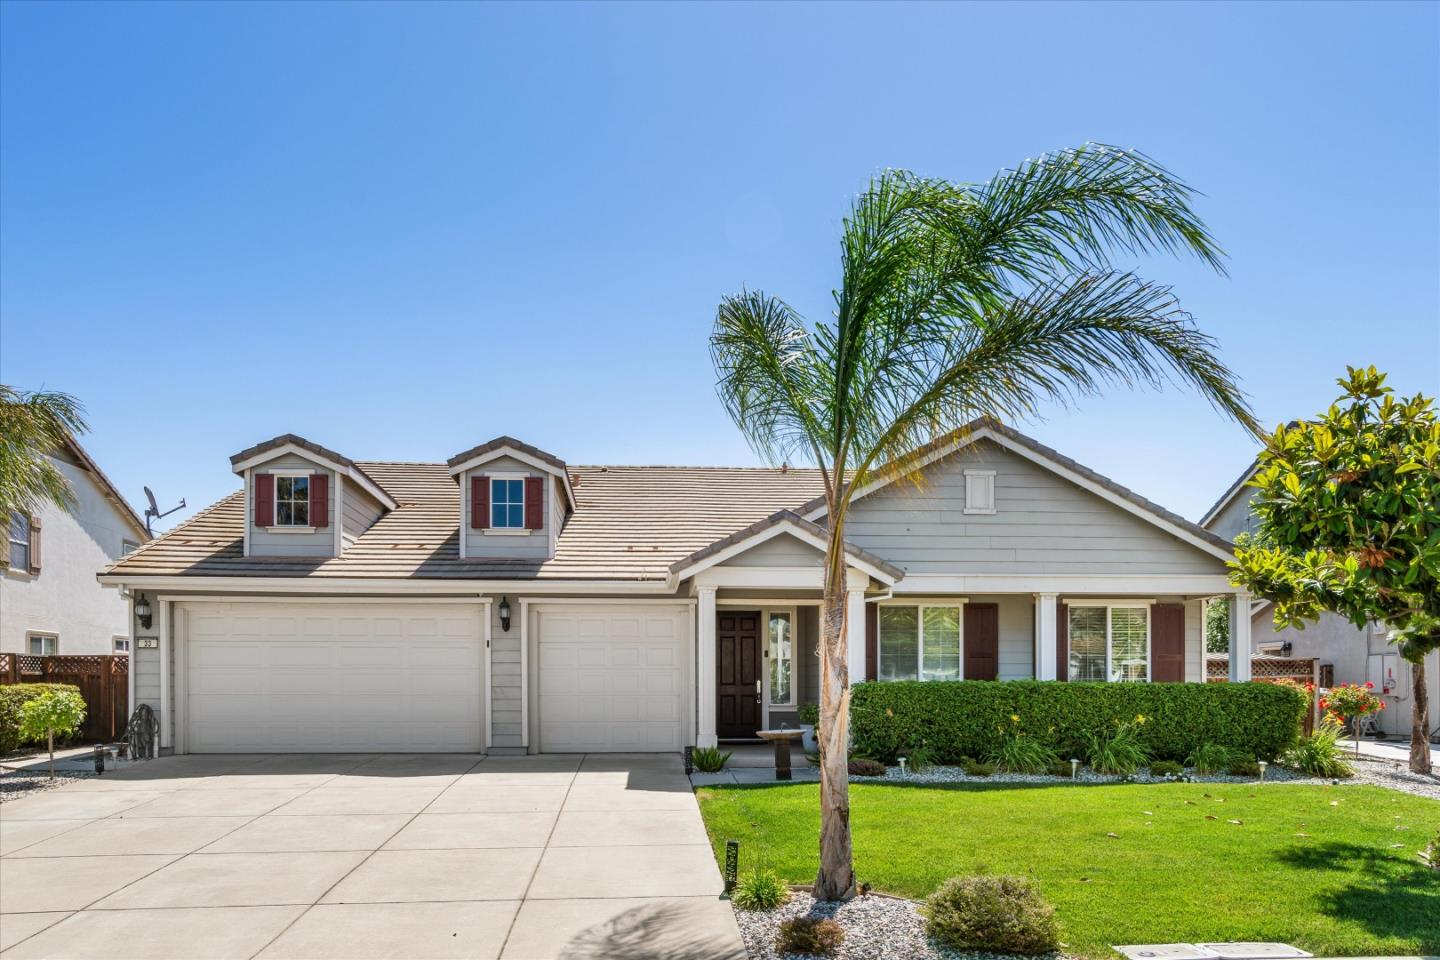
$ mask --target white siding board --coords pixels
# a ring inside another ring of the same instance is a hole
[[[505,595],[509,598],[512,616],[510,629],[507,633],[502,629],[498,609],[501,596],[492,596],[490,607],[491,624],[490,679],[491,711],[491,745],[500,748],[518,748],[522,746],[521,707],[522,703],[521,646],[521,605],[516,597]]]
[[[823,561],[823,553],[812,546],[788,534],[779,534],[725,561],[724,566],[764,567],[820,566]]]
[[[357,484],[345,482],[341,477],[332,486],[332,499],[334,498],[333,487],[340,483],[344,484],[342,524],[342,535],[347,546],[377,522],[384,513],[384,508],[377,500]]]
[[[254,468],[254,473],[272,473],[278,470],[302,470],[330,476],[329,527],[317,528],[314,533],[272,533],[254,524],[253,504],[246,503],[246,522],[250,528],[250,552],[251,556],[308,557],[324,558],[334,556],[335,546],[333,525],[338,522],[336,515],[336,479],[333,472],[307,459],[294,454],[288,454],[268,461]],[[346,500],[351,497],[353,490],[347,487]]]
[[[544,519],[542,528],[523,534],[488,534],[484,531],[471,528],[469,521],[471,477],[505,473],[531,477],[549,478],[549,474],[509,457],[499,457],[460,475],[460,494],[466,504],[462,510],[463,533],[466,538],[465,556],[469,559],[547,560],[551,551],[550,525],[555,514],[553,497],[547,494],[541,498]],[[512,633],[518,629],[518,623],[512,627]],[[547,483],[547,487],[553,487],[554,483]]]

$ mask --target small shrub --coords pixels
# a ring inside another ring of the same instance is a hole
[[[909,770],[913,772],[923,772],[937,763],[935,752],[923,742],[914,746],[905,754]]]
[[[992,776],[995,771],[995,767],[992,763],[970,760],[962,760],[961,766],[966,776],[983,778]]]
[[[702,747],[693,751],[693,763],[696,769],[702,772],[711,773],[722,771],[732,756],[732,752],[722,752],[718,748]]]
[[[1000,725],[999,730],[999,739],[987,753],[987,759],[1001,770],[1014,773],[1037,774],[1044,771],[1059,758],[1055,749],[1039,738],[1027,735],[1021,728],[1019,714],[1010,716],[1010,726]]]
[[[65,737],[77,733],[85,717],[87,705],[77,688],[62,686],[48,690],[22,704],[20,712],[20,736],[33,740],[45,739],[48,744],[50,777],[55,777],[54,754],[56,736]]]
[[[1054,952],[1059,946],[1058,928],[1052,906],[1046,902],[1028,879],[1014,876],[973,876],[949,878],[921,907],[928,935],[945,945],[960,950],[1030,955]]]
[[[1229,748],[1223,745],[1214,743],[1205,743],[1193,750],[1185,762],[1199,773],[1206,774],[1214,774],[1227,769],[1240,758]]]
[[[21,733],[21,711],[24,704],[51,690],[67,690],[79,694],[79,688],[68,684],[27,683],[0,686],[0,755],[11,753],[23,744],[33,742]]]
[[[819,705],[814,702],[800,704],[798,708],[798,719],[800,723],[813,726],[818,725],[819,717]]]
[[[1440,871],[1440,833],[1437,833],[1427,844],[1425,848],[1419,854],[1420,858],[1433,870]]]
[[[840,925],[832,919],[810,916],[791,918],[781,923],[776,939],[776,951],[781,954],[796,954],[830,956],[835,954],[844,940],[844,932]]]
[[[1163,761],[1153,761],[1149,766],[1149,770],[1152,776],[1161,777],[1170,777],[1179,776],[1184,773],[1184,768],[1180,763],[1173,761]]]
[[[1047,772],[1050,776],[1068,779],[1072,778],[1072,770],[1071,766],[1068,762],[1061,760],[1057,760],[1048,767]]]
[[[1144,724],[1147,719],[1142,715],[1137,715],[1134,723],[1119,723],[1111,729],[1094,732],[1087,737],[1086,760],[1096,772],[1109,775],[1131,775],[1148,760],[1148,753],[1139,741],[1135,728]]]
[[[876,761],[863,758],[854,758],[849,761],[849,774],[853,776],[872,777],[883,776],[886,771],[885,765]]]
[[[753,911],[766,911],[774,909],[789,901],[791,892],[781,879],[773,870],[765,869],[750,872],[739,879],[732,893],[732,902],[741,909]]]
[[[1241,758],[1231,763],[1227,769],[1227,773],[1231,776],[1254,779],[1258,779],[1260,775],[1260,768],[1255,760]]]
[[[1294,747],[1282,757],[1285,765],[1313,776],[1329,778],[1348,778],[1354,775],[1353,769],[1345,759],[1339,742],[1343,732],[1341,725],[1326,719],[1311,735],[1301,738]]]

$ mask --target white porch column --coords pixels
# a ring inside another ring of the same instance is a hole
[[[869,582],[869,576],[860,571],[847,569],[846,618],[849,681],[853,684],[864,681],[866,674],[866,625],[865,590]]]
[[[717,587],[697,584],[698,601],[697,608],[697,701],[698,719],[696,745],[700,747],[715,747],[718,743],[716,731],[716,664],[717,648],[716,632],[717,620],[716,599]]]
[[[1247,682],[1251,680],[1251,597],[1247,592],[1236,592],[1230,597],[1229,666],[1229,682]]]
[[[1036,661],[1034,675],[1037,680],[1057,680],[1057,594],[1034,594],[1035,609]]]

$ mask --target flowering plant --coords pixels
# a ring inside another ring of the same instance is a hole
[[[1318,701],[1319,707],[1325,712],[1327,717],[1338,723],[1350,723],[1355,743],[1355,754],[1359,756],[1359,725],[1354,722],[1357,718],[1378,713],[1386,708],[1385,700],[1373,693],[1373,683],[1367,681],[1363,684],[1343,684],[1326,691]]]

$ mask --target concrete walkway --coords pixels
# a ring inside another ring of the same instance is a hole
[[[1362,737],[1359,746],[1361,755],[1400,763],[1408,767],[1409,762],[1410,744],[1408,740],[1393,739],[1385,741],[1368,740]],[[1440,746],[1430,745],[1431,764],[1440,768]],[[1341,746],[1352,749],[1354,741],[1347,736],[1341,740]]]
[[[745,958],[688,779],[678,757],[632,755],[485,757],[467,755],[209,756],[164,758],[0,805],[0,956],[99,958],[528,958]]]

